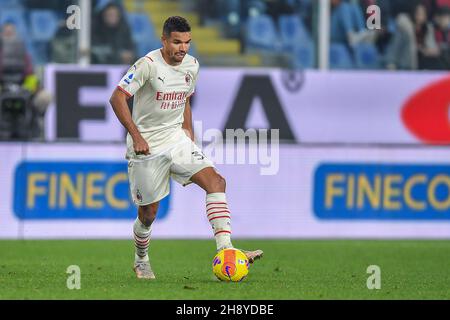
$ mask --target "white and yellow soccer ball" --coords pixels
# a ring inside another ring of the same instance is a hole
[[[224,281],[231,282],[239,282],[245,279],[248,274],[249,268],[249,261],[245,254],[241,251],[233,248],[225,249],[218,252],[215,256],[212,264],[213,272],[218,279]]]

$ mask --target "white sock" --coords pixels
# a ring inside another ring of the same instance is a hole
[[[147,227],[137,218],[134,223],[133,230],[134,234],[135,252],[135,263],[149,261],[148,253],[148,249],[150,240],[151,230],[151,226]]]
[[[217,249],[218,251],[225,248],[232,248],[233,246],[231,242],[231,218],[229,209],[227,203],[225,193],[211,193],[206,195],[206,205],[207,217],[213,229],[216,242]]]

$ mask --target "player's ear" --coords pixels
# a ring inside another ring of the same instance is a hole
[[[161,41],[166,44],[167,44],[168,40],[169,40],[170,36],[169,36],[163,32],[161,36]]]

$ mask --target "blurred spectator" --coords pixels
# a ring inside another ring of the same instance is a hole
[[[331,18],[331,42],[340,43],[344,44],[350,47],[364,40],[367,35],[361,9],[358,4],[352,3],[342,0],[331,0],[332,7]]]
[[[437,12],[438,12],[440,8],[445,7],[450,7],[450,0],[422,0],[422,2],[425,6],[429,15],[429,17],[434,17]]]
[[[414,16],[415,30],[416,38],[418,49],[418,59],[419,69],[441,69],[440,56],[440,51],[438,46],[436,42],[434,31],[434,27],[432,23],[428,21],[428,17],[427,13],[426,8],[423,4],[419,4],[415,7]]]
[[[10,22],[6,22],[2,27],[1,31],[0,46],[0,82],[4,84],[7,83],[13,83],[22,85],[27,79],[29,77],[33,75],[33,69],[30,56],[27,51],[24,43],[17,34],[16,28],[14,24]]]
[[[394,24],[395,19],[392,15],[392,11],[391,0],[376,0],[374,3],[380,7],[381,15],[381,29],[376,31],[376,37],[375,44],[381,56],[385,57],[387,50],[392,39],[393,33],[392,27]]]
[[[15,24],[7,22],[2,26],[0,40],[0,95],[3,104],[3,98],[16,101],[21,101],[21,111],[13,110],[12,109],[7,111],[8,116],[7,121],[11,121],[8,128],[9,138],[15,139],[16,138],[43,138],[44,132],[44,115],[51,99],[49,94],[39,87],[38,77],[34,74],[30,56],[27,51],[24,43],[17,34]],[[27,122],[21,122],[21,126],[17,125],[20,117],[27,118],[22,114],[29,114]]]
[[[315,0],[297,0],[296,3],[297,13],[299,14],[303,21],[310,34],[314,33],[313,32],[313,20],[314,14],[313,1]]]
[[[434,29],[432,24],[428,22],[426,8],[420,1],[409,1],[407,2],[399,1],[394,3],[396,10],[409,10],[404,13],[399,13],[396,19],[396,31],[389,46],[388,52],[386,57],[388,69],[398,69],[415,70],[419,68],[434,69],[438,67],[440,52],[434,37]]]
[[[125,18],[124,13],[121,7],[114,3],[109,3],[99,12],[95,14],[92,24],[91,62],[95,64],[131,64],[135,59],[135,49],[131,34],[130,28]]]
[[[61,20],[60,25],[51,43],[51,61],[57,63],[76,63],[78,58],[78,39],[77,41],[78,34],[78,30],[71,30],[67,28],[65,20]]]
[[[450,7],[445,6],[438,8],[434,16],[435,35],[435,39],[439,48],[441,52],[441,60],[443,65],[445,69],[450,69]]]

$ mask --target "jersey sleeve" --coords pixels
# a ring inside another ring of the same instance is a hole
[[[187,96],[189,97],[195,93],[195,89],[197,81],[199,70],[199,64],[197,60],[195,58],[195,70],[194,68],[192,83],[189,89]]]
[[[130,97],[134,96],[139,89],[145,84],[150,77],[151,71],[151,62],[147,61],[146,57],[140,59],[132,66],[130,68],[120,81],[117,87],[128,96]]]

